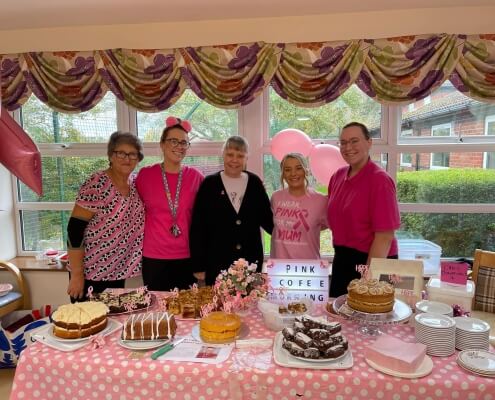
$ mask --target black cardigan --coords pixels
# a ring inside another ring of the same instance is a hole
[[[194,205],[190,235],[190,247],[194,272],[206,271],[206,284],[213,284],[219,272],[228,268],[237,259],[244,258],[249,262],[257,263],[259,271],[263,262],[263,250],[260,227],[271,234],[273,229],[273,216],[269,199],[262,182],[258,175],[245,171],[248,175],[248,182],[239,213],[237,213],[232,205],[222,181],[220,172],[206,177],[202,183],[197,194]]]

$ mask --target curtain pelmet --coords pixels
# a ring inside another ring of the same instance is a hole
[[[175,49],[113,49],[90,52],[69,51],[53,52],[35,52],[0,56],[1,91],[3,108],[12,111],[22,106],[33,92],[43,102],[58,111],[69,113],[85,111],[95,106],[110,89],[118,99],[141,111],[155,112],[167,109],[177,101],[188,87],[200,98],[217,107],[226,109],[237,108],[254,100],[270,83],[281,97],[294,104],[303,107],[316,107],[333,101],[355,83],[370,97],[383,104],[399,104],[410,103],[427,96],[448,79],[465,95],[480,101],[495,102],[495,35],[473,35],[435,34],[378,39],[309,43],[272,44],[263,42]]]

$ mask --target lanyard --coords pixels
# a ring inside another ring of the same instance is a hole
[[[182,180],[183,170],[184,169],[180,168],[179,174],[174,201],[172,203],[172,198],[166,175],[165,169],[164,167],[164,163],[161,164],[163,183],[164,181],[165,190],[168,203],[171,213],[173,221],[173,225],[170,229],[171,234],[175,237],[177,237],[182,233],[177,223],[177,215],[179,203],[179,198]]]

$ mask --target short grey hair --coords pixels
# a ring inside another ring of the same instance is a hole
[[[135,135],[131,133],[127,132],[116,131],[110,136],[109,141],[107,145],[107,154],[109,159],[111,158],[117,146],[121,144],[127,144],[132,146],[136,149],[138,153],[138,158],[140,162],[144,158],[143,147],[141,139]]]
[[[246,139],[240,136],[230,136],[225,142],[222,151],[223,152],[228,149],[235,149],[235,150],[243,152],[248,153],[249,147],[248,143]]]

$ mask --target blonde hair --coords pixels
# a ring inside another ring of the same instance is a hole
[[[299,153],[287,153],[283,158],[280,163],[280,167],[281,171],[280,180],[282,188],[283,190],[284,186],[284,177],[283,179],[284,172],[285,162],[290,158],[298,160],[303,168],[305,173],[305,177],[306,187],[307,188],[309,184],[308,175],[309,173],[305,158]]]

